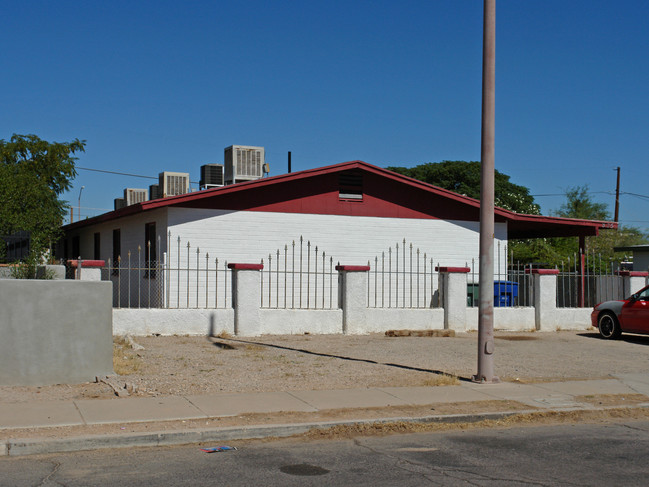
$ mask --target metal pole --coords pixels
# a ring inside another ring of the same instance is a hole
[[[77,218],[80,222],[81,219],[81,215],[80,208],[81,195],[84,188],[85,190],[85,186],[82,186],[80,189],[78,200],[78,211]]]
[[[616,195],[615,204],[614,221],[617,223],[619,220],[619,205],[620,183],[620,167],[616,167],[617,174]]]
[[[493,259],[494,221],[494,159],[495,149],[494,145],[495,115],[495,24],[496,0],[484,0],[483,49],[483,68],[481,161],[480,231],[479,290],[478,351],[478,372],[473,378],[474,382],[487,383],[500,382],[494,375],[493,356],[494,351],[493,318],[493,288],[494,265]]]
[[[292,172],[291,165],[291,151],[288,151],[288,173],[290,173]]]

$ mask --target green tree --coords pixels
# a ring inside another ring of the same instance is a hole
[[[562,204],[556,214],[557,216],[592,220],[609,220],[610,216],[606,204],[593,202],[589,194],[589,185],[572,187],[565,190],[566,202]]]
[[[469,162],[461,161],[444,161],[437,163],[428,163],[415,166],[411,168],[401,167],[387,167],[387,169],[434,185],[461,194],[478,199],[480,199],[481,163],[474,161]],[[494,177],[494,187],[495,205],[518,213],[533,214],[540,214],[540,207],[534,202],[534,198],[530,195],[528,188],[509,182],[511,177],[496,170]]]
[[[74,154],[84,151],[86,142],[77,139],[67,143],[47,142],[34,135],[20,135],[14,134],[9,141],[0,139],[0,234],[9,235],[22,230],[30,233],[31,260],[34,260],[50,247],[60,234],[60,229],[68,204],[58,197],[71,187],[71,183],[76,175]]]

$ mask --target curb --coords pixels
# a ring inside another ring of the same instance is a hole
[[[606,407],[580,408],[532,409],[502,412],[426,416],[422,417],[401,417],[340,421],[319,422],[257,426],[229,427],[168,432],[135,433],[120,435],[99,435],[74,437],[63,439],[18,439],[0,443],[0,456],[21,456],[116,448],[172,446],[210,442],[222,442],[228,440],[237,440],[287,437],[304,433],[317,428],[325,429],[337,426],[351,426],[367,424],[386,424],[399,422],[412,423],[437,423],[442,424],[465,423],[475,423],[485,420],[498,420],[518,415],[554,412],[595,411],[604,411],[610,409],[620,409],[619,405]],[[649,402],[622,408],[626,409],[649,409]]]
[[[258,439],[273,437],[286,437],[304,433],[316,428],[324,429],[339,426],[349,426],[367,424],[382,424],[398,422],[415,423],[458,423],[462,422],[473,423],[488,419],[495,420],[506,418],[510,416],[538,412],[540,410],[520,410],[518,411],[469,414],[445,415],[418,417],[402,417],[356,420],[258,426],[230,427],[169,432],[153,432],[116,435],[101,435],[83,436],[60,439],[22,439],[10,440],[0,445],[0,456],[19,456],[115,448],[166,446],[229,440]]]
[[[120,435],[104,435],[82,436],[63,439],[20,439],[12,440],[0,445],[0,456],[19,456],[115,448],[167,446],[230,440],[257,439],[273,437],[286,437],[304,433],[316,428],[324,429],[339,426],[350,426],[364,424],[381,424],[397,422],[418,423],[443,423],[478,422],[487,419],[498,420],[517,414],[533,413],[533,409],[521,411],[417,417],[396,417],[392,418],[286,424],[263,426],[230,427],[169,432],[136,433]]]

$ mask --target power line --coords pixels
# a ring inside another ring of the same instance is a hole
[[[148,179],[158,180],[160,178],[156,177],[148,176],[128,173],[98,169],[88,168],[76,166],[77,169],[85,170],[88,171],[104,173],[118,175]],[[200,184],[194,181],[190,181],[191,184]]]
[[[96,172],[106,173],[111,174],[128,176],[132,177],[136,177],[148,179],[157,179],[159,178],[155,177],[133,174],[120,172],[89,168],[81,167],[77,166],[76,168],[78,169]]]
[[[529,195],[533,197],[556,196],[566,196],[566,193],[555,193],[551,194],[535,194]],[[607,194],[611,195],[615,193],[611,191],[591,191],[586,194]]]

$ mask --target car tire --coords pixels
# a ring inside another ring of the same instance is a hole
[[[617,318],[614,313],[610,312],[604,312],[599,316],[598,321],[598,328],[600,336],[605,339],[619,339],[621,335],[621,329]]]

